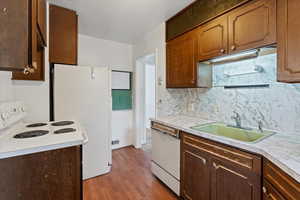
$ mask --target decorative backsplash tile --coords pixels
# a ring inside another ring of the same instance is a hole
[[[160,94],[162,100],[157,107],[158,116],[162,116],[178,114],[186,114],[220,122],[231,123],[235,123],[231,118],[234,110],[242,116],[242,125],[248,127],[257,127],[258,121],[262,121],[264,129],[270,129],[275,130],[281,133],[291,133],[300,132],[300,84],[291,84],[279,83],[275,81],[276,58],[276,54],[260,57],[258,64],[263,65],[269,74],[258,79],[258,77],[251,79],[251,84],[255,81],[262,83],[270,83],[270,88],[251,88],[229,89],[225,89],[219,85],[227,84],[228,80],[220,79],[214,80],[214,84],[219,86],[208,89],[166,89]],[[236,84],[245,83],[246,77],[252,75],[244,75],[243,80],[234,79],[230,84]],[[218,66],[220,69],[213,69],[216,77],[223,66]],[[247,61],[239,62],[239,65],[245,64],[250,65],[252,61]],[[236,64],[235,62],[232,66]]]

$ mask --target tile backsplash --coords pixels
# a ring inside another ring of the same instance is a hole
[[[209,89],[166,89],[162,95],[162,102],[158,103],[157,108],[158,112],[158,116],[163,116],[177,114],[186,114],[216,121],[228,123],[235,123],[231,118],[234,110],[242,116],[242,125],[248,127],[257,127],[259,121],[262,121],[264,129],[270,129],[275,130],[281,133],[291,133],[300,132],[300,84],[288,84],[276,82],[276,54],[273,54],[259,58],[259,64],[265,67],[269,74],[260,79],[256,78],[249,78],[252,85],[253,81],[256,83],[268,82],[271,86],[267,88],[248,88],[226,89],[220,86],[225,84],[223,80],[215,79],[221,75],[215,73],[224,73],[220,65],[218,70],[214,70],[214,87]],[[247,83],[247,78],[243,74],[242,84]],[[231,84],[240,84],[239,80],[235,79]],[[249,61],[238,62],[240,66],[244,62],[249,65]],[[258,62],[253,62],[253,64],[258,64]]]

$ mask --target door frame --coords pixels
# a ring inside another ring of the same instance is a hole
[[[145,68],[141,68],[145,66],[143,62],[142,63],[142,59],[146,57],[146,56],[153,55],[155,56],[155,81],[156,79],[155,88],[155,117],[157,117],[157,96],[158,87],[157,89],[158,65],[158,49],[155,49],[155,52],[151,52],[139,57],[135,60],[135,65],[134,94],[135,92],[134,98],[135,112],[134,116],[135,120],[134,123],[135,125],[134,130],[135,128],[135,133],[134,144],[135,148],[141,148],[142,146],[142,137],[146,135],[145,116],[145,89],[145,76]]]

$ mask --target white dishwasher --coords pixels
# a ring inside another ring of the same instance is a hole
[[[179,131],[173,128],[165,126],[155,122],[152,122],[151,135],[152,133],[152,161],[151,165],[152,173],[159,179],[164,183],[175,193],[179,196],[180,192],[180,146]]]

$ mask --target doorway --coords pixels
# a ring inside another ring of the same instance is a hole
[[[155,54],[150,54],[145,56],[138,59],[136,63],[136,131],[136,136],[138,147],[142,147],[143,150],[147,151],[151,151],[151,123],[150,119],[156,117],[156,58]]]

